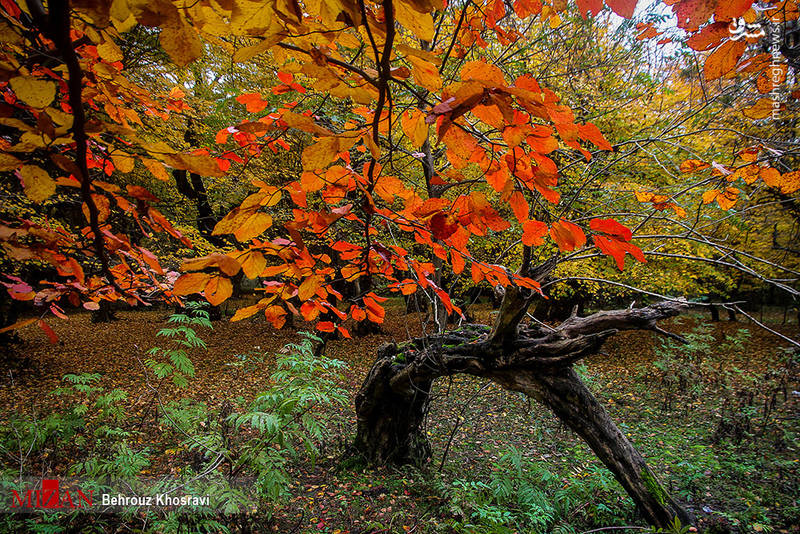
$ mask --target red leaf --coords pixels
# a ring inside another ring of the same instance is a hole
[[[333,322],[327,321],[322,321],[318,323],[317,322],[316,329],[323,332],[332,332],[335,330],[335,326]]]
[[[606,0],[606,4],[618,15],[622,17],[630,19],[634,14],[637,3],[638,0]]]
[[[594,242],[598,249],[604,254],[611,256],[615,259],[618,268],[622,271],[624,268],[624,262],[625,254],[629,253],[635,257],[639,262],[647,262],[640,248],[630,243],[621,241],[612,237],[594,236]]]
[[[48,324],[44,320],[40,319],[37,324],[44,332],[47,336],[51,344],[55,344],[58,342],[59,338]]]
[[[434,237],[440,240],[444,240],[451,236],[458,228],[458,222],[448,215],[442,212],[439,212],[432,216],[430,223],[430,227]]]
[[[261,111],[269,105],[269,102],[263,100],[259,93],[246,93],[236,97],[236,101],[246,106],[247,111],[251,113],[256,113]]]
[[[577,0],[577,5],[581,15],[585,20],[587,11],[593,16],[595,16],[601,11],[603,4],[602,0]]]
[[[624,241],[630,241],[632,237],[632,233],[630,229],[613,219],[592,219],[590,223],[591,229],[597,232],[601,232],[613,236],[617,237]]]

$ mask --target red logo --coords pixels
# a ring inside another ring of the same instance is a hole
[[[58,479],[43,479],[40,489],[29,489],[21,494],[17,490],[12,490],[11,503],[11,509],[25,508],[30,509],[69,509],[91,507],[94,490],[83,491],[79,489],[72,491],[61,488]]]

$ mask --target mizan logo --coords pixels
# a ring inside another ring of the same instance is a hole
[[[29,489],[21,493],[16,490],[11,490],[11,509],[70,509],[91,507],[93,503],[93,496],[94,490],[83,491],[79,489],[72,491],[61,488],[58,480],[52,479],[43,479],[40,489]]]

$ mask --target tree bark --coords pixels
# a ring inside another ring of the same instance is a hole
[[[584,439],[630,495],[646,520],[657,527],[666,527],[677,516],[683,524],[691,523],[693,518],[669,496],[642,457],[625,437],[571,367],[574,362],[597,351],[607,338],[623,329],[648,329],[675,337],[657,326],[657,320],[676,315],[687,306],[679,303],[662,303],[650,307],[601,312],[585,317],[572,316],[556,328],[529,328],[520,330],[512,321],[498,320],[492,328],[482,325],[468,325],[461,330],[418,339],[399,345],[384,345],[356,397],[357,424],[356,449],[373,463],[425,463],[432,453],[424,431],[432,383],[436,378],[461,373],[488,378],[508,389],[520,391],[535,398],[547,406],[568,426]],[[508,315],[519,316],[519,308],[510,306],[511,300],[524,300],[523,294],[511,299],[506,296]]]
[[[356,449],[369,460],[376,464],[412,464],[421,465],[430,457],[431,449],[423,430],[423,426],[429,403],[429,397],[432,380],[424,379],[414,383],[407,383],[404,387],[393,389],[391,382],[397,371],[397,345],[385,345],[379,351],[378,357],[356,398],[357,426]]]

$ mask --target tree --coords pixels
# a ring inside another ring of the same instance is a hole
[[[729,32],[729,25],[765,25],[770,17],[797,18],[795,4],[771,2],[765,10],[754,10],[751,2],[668,2],[692,48],[709,51],[703,66],[703,103],[674,99],[686,107],[677,119],[663,115],[646,126],[658,134],[610,141],[592,121],[592,95],[577,93],[566,103],[555,90],[560,83],[585,85],[569,71],[552,85],[546,73],[570,62],[537,58],[534,35],[553,40],[560,27],[591,28],[591,17],[612,17],[599,0],[541,2],[398,0],[172,2],[165,0],[99,2],[29,1],[23,6],[4,0],[2,169],[14,175],[30,203],[46,203],[59,189],[73,190],[86,218],[63,226],[26,218],[0,226],[3,249],[14,262],[35,261],[51,264],[59,278],[38,289],[11,269],[4,282],[12,299],[29,300],[58,316],[64,303],[96,310],[100,301],[146,302],[156,289],[173,301],[199,292],[215,306],[231,297],[236,276],[266,279],[264,299],[236,311],[234,321],[262,313],[278,328],[291,313],[316,322],[318,331],[351,336],[344,321],[382,323],[386,294],[424,294],[433,307],[433,331],[402,345],[384,346],[359,392],[357,449],[373,461],[422,461],[430,450],[419,430],[434,379],[459,372],[481,376],[540,400],[585,440],[626,489],[650,523],[660,526],[692,519],[666,492],[652,471],[570,367],[619,330],[637,328],[671,336],[656,324],[687,307],[674,299],[654,305],[571,317],[558,326],[524,325],[530,304],[564,280],[632,285],[602,276],[558,275],[566,265],[608,257],[602,269],[623,271],[628,254],[638,262],[661,257],[698,261],[745,273],[797,296],[797,290],[774,272],[794,269],[741,250],[713,234],[730,214],[698,227],[699,214],[731,210],[744,194],[741,188],[764,185],[787,198],[799,189],[793,151],[772,149],[770,137],[726,153],[729,165],[679,144],[704,130],[716,117],[702,114],[712,101],[735,98],[736,73],[764,75],[770,67],[760,50],[762,36]],[[206,72],[218,67],[200,62],[203,55],[225,54],[239,64],[259,58],[273,67],[277,85],[246,90],[235,98],[249,115],[216,133],[215,145],[203,147],[193,137],[183,151],[148,134],[142,115],[165,121],[187,109],[187,90],[201,93]],[[123,178],[139,166],[161,181],[192,177],[200,230],[238,243],[183,262],[181,275],[165,271],[157,255],[122,227],[140,228],[148,242],[158,246],[155,233],[165,233],[189,247],[189,240],[154,206],[160,198]],[[141,43],[157,41],[177,69],[194,69],[181,86],[151,94],[148,81],[128,65],[118,43],[131,31],[141,32]],[[459,279],[506,288],[494,325],[463,325],[448,332],[447,316],[463,312],[452,300]],[[202,178],[249,177],[255,190],[211,227]],[[264,152],[298,158],[303,171],[280,182],[265,181],[251,166]],[[626,56],[649,50],[628,40],[606,39],[592,53],[610,52],[609,70]],[[613,14],[629,19],[635,14],[636,0],[605,0]],[[703,246],[710,256],[677,253],[662,246],[689,241]],[[680,81],[662,73],[647,83],[645,69],[638,63],[639,88]],[[662,172],[687,178],[630,188],[628,178],[657,180]],[[653,21],[635,26],[639,42],[660,37]],[[502,239],[509,242],[497,259],[477,244]],[[746,108],[750,116],[763,118],[763,99]],[[628,168],[625,183],[608,174],[616,165]],[[740,132],[732,131],[726,143],[741,144]],[[700,73],[688,55],[683,70]],[[599,91],[614,92],[611,78]],[[18,322],[3,330],[22,327],[35,319]]]

